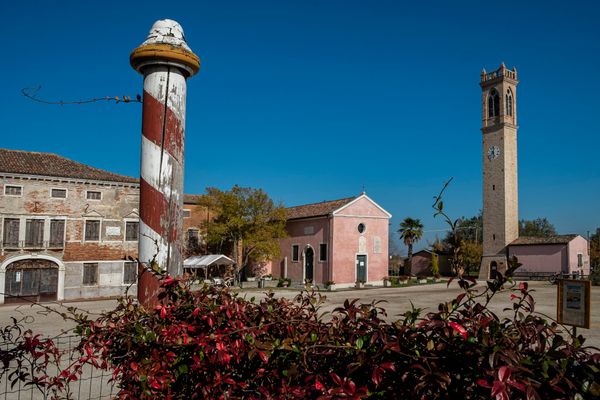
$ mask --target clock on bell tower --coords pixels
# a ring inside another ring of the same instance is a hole
[[[496,271],[505,272],[507,265],[507,245],[518,238],[518,190],[517,167],[517,124],[516,101],[517,69],[508,70],[503,62],[498,69],[489,73],[483,70],[480,77],[480,84],[482,91],[482,126],[483,200],[483,252],[480,270],[480,279],[489,279]]]

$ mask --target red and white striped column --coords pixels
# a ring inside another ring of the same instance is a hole
[[[132,67],[144,76],[141,159],[139,243],[138,252],[139,260],[147,266],[154,260],[158,267],[175,276],[182,275],[182,216],[183,194],[186,93],[186,79],[198,72],[200,65],[199,59],[191,50],[185,41],[182,28],[177,22],[170,20],[160,20],[155,22],[146,40],[131,53],[130,60]],[[138,295],[145,289],[140,281],[138,287]]]

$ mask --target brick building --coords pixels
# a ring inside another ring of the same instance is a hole
[[[135,293],[136,264],[127,260],[128,256],[137,257],[139,186],[138,179],[100,170],[53,154],[0,149],[0,293],[0,303],[10,300],[10,295],[42,300],[54,300],[107,297],[121,294],[132,284],[130,293]]]
[[[207,246],[204,237],[205,226],[211,216],[210,211],[205,207],[198,204],[201,195],[192,195],[184,194],[183,207],[184,258],[195,255],[202,255],[209,254]]]

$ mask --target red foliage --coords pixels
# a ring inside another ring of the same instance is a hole
[[[271,295],[257,303],[240,297],[226,289],[205,288],[193,293],[182,279],[168,278],[163,283],[162,304],[150,310],[139,307],[131,297],[122,299],[117,308],[92,321],[82,318],[78,329],[83,338],[80,346],[81,358],[56,378],[42,377],[37,383],[57,387],[76,379],[82,363],[90,363],[98,368],[114,370],[114,378],[119,384],[121,399],[189,398],[194,399],[291,399],[296,398],[341,399],[383,398],[419,399],[440,398],[490,399],[544,399],[581,397],[590,398],[600,394],[600,354],[594,349],[582,347],[583,337],[566,342],[560,334],[558,326],[533,313],[534,303],[526,284],[512,291],[515,308],[513,319],[500,319],[486,307],[493,293],[501,290],[507,278],[490,282],[488,291],[482,294],[483,304],[473,295],[471,282],[461,279],[458,283],[466,289],[455,300],[440,304],[438,311],[422,315],[419,309],[408,310],[402,319],[387,323],[385,310],[377,303],[359,304],[357,300],[349,301],[326,317],[318,311],[323,298],[319,293],[302,293],[292,301]],[[29,334],[23,344],[26,352],[42,358],[52,353],[52,346]]]

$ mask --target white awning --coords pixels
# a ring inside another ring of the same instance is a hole
[[[184,260],[184,268],[205,268],[209,266],[234,265],[235,263],[234,261],[226,256],[221,254],[215,255],[193,256]]]

